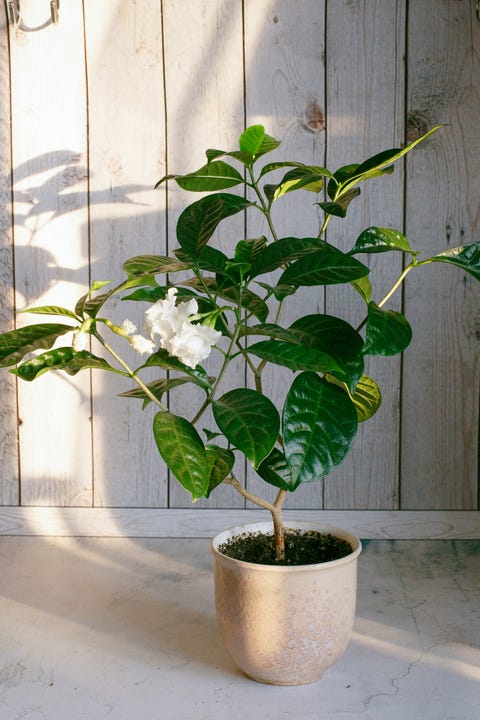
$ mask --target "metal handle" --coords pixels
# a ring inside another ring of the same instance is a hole
[[[13,26],[24,31],[36,31],[44,28],[52,24],[58,24],[60,0],[50,0],[50,18],[42,24],[36,27],[27,27],[24,23],[21,16],[20,0],[9,0],[8,5],[8,11],[10,22]]]

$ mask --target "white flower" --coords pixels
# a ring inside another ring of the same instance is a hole
[[[137,329],[134,323],[127,319],[122,323],[121,330],[127,335],[131,335],[136,332],[134,331]]]
[[[160,345],[169,351],[167,345],[176,333],[181,332],[182,327],[184,322],[188,322],[189,316],[196,314],[198,310],[198,306],[195,299],[175,305],[177,290],[176,288],[169,288],[166,299],[158,300],[145,314],[145,328],[153,341],[157,335],[159,337]]]
[[[133,349],[137,352],[141,354],[151,354],[155,348],[155,344],[151,341],[139,334],[136,334],[128,338],[128,339]]]
[[[82,331],[76,330],[73,335],[72,344],[73,349],[78,352],[89,350],[90,344],[90,334]]]
[[[183,324],[181,331],[178,333],[169,341],[167,349],[169,354],[179,358],[188,367],[195,368],[197,364],[208,357],[211,351],[211,346],[215,344],[221,336],[221,333],[205,326],[194,324],[187,321]]]
[[[150,354],[154,351],[155,344],[151,341],[139,334],[134,334],[136,329],[137,329],[134,323],[127,319],[122,324],[121,329],[124,335],[135,351],[141,354]]]

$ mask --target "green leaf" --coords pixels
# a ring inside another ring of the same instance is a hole
[[[263,167],[258,177],[258,181],[265,175],[269,173],[278,169],[289,167],[299,168],[303,168],[306,166],[302,163],[293,161],[276,161],[268,164]]]
[[[332,357],[340,368],[340,372],[333,372],[334,375],[347,384],[352,392],[363,373],[364,367],[364,361],[362,352],[363,346],[363,340],[360,334],[344,320],[336,317],[324,314],[312,314],[300,318],[291,325],[290,331],[295,333],[300,341],[305,345],[326,353]]]
[[[160,412],[155,415],[153,423],[153,431],[156,443],[161,456],[178,481],[187,491],[191,493],[193,502],[204,496],[208,490],[210,479],[210,469],[205,448],[199,435],[190,422],[169,412]]]
[[[364,422],[369,419],[377,412],[381,405],[382,397],[378,385],[373,379],[365,375],[362,376],[356,385],[354,392],[350,392],[346,384],[331,375],[325,375],[327,380],[343,388],[349,395],[356,409],[358,422]]]
[[[175,179],[178,185],[184,190],[197,192],[210,192],[229,188],[245,182],[242,176],[234,167],[220,160],[215,160],[208,163],[196,171],[185,175],[176,176]]]
[[[74,329],[72,325],[57,324],[51,323],[44,323],[24,327],[6,333],[0,334],[0,367],[7,367],[15,364],[21,360],[24,356],[36,349],[48,349],[54,344],[57,338]]]
[[[143,255],[132,257],[123,264],[123,269],[130,278],[183,271],[189,269],[193,263],[189,262],[181,262],[173,258],[166,256]]]
[[[350,449],[357,431],[357,412],[348,395],[339,388],[312,372],[305,372],[295,378],[286,399],[283,411],[283,438],[285,455],[291,471],[292,482],[296,484],[318,480],[329,473],[342,462]]]
[[[19,311],[21,313],[37,314],[41,314],[59,316],[64,316],[69,317],[77,321],[81,321],[81,317],[71,310],[60,306],[40,306],[42,307],[29,308]]]
[[[298,487],[298,482],[292,483],[290,468],[283,453],[276,448],[273,448],[272,452],[262,461],[256,471],[262,479],[268,483],[278,488],[292,492]]]
[[[248,347],[248,353],[275,364],[283,366],[288,368],[294,372],[301,370],[310,370],[318,372],[336,372],[341,373],[341,369],[330,355],[310,347],[272,339],[260,342]]]
[[[304,166],[293,169],[287,172],[281,181],[277,186],[273,195],[273,200],[276,200],[286,193],[301,189],[310,191],[316,193],[320,192],[323,186],[325,176],[331,177],[331,173],[324,168],[315,166]]]
[[[230,450],[212,444],[205,447],[207,455],[207,460],[210,470],[210,479],[208,488],[205,497],[208,498],[213,490],[222,483],[232,470],[235,460],[234,453]]]
[[[394,355],[403,351],[409,344],[412,338],[412,330],[407,320],[403,314],[392,310],[384,310],[376,305],[374,302],[370,302],[368,308],[368,316],[366,328],[366,336],[364,348],[363,350],[364,354],[388,356]]]
[[[355,290],[364,300],[368,304],[371,298],[372,290],[372,286],[370,280],[367,275],[363,277],[351,282],[352,286]]]
[[[294,294],[296,292],[297,288],[291,285],[278,285],[272,286],[266,283],[258,282],[257,284],[264,288],[268,293],[270,295],[272,295],[280,302],[290,295]]]
[[[476,280],[480,280],[480,240],[469,244],[459,246],[445,251],[434,256],[425,262],[441,262],[455,265],[473,276]]]
[[[407,239],[400,231],[388,228],[373,227],[369,227],[362,232],[357,239],[355,244],[349,254],[368,253],[376,253],[389,251],[393,250],[410,253],[412,256],[417,254],[411,247]]]
[[[168,378],[161,378],[146,384],[146,386],[160,402],[164,393],[176,387],[184,384],[188,382],[192,382],[198,385],[207,392],[207,389],[203,383],[199,383],[196,377],[189,376],[184,377]],[[151,399],[142,388],[138,386],[119,394],[120,397],[136,398],[144,400],[144,408],[151,402]]]
[[[290,284],[296,286],[306,286],[325,285],[350,282],[368,274],[370,269],[354,258],[323,241],[317,241],[318,246],[315,252],[302,257],[287,268],[279,279],[279,284]]]
[[[234,256],[235,261],[241,263],[252,263],[267,243],[267,239],[263,236],[255,239],[242,240],[237,243]]]
[[[205,292],[205,285],[211,293],[236,304],[239,300],[239,292],[237,286],[224,286],[220,287],[216,280],[210,277],[203,277],[201,281],[197,278],[193,278],[182,283],[182,285],[195,288],[199,292]],[[261,321],[265,320],[268,314],[268,308],[263,299],[251,291],[243,289],[240,299],[242,307],[246,309],[257,317]]]
[[[240,196],[224,193],[219,193],[212,195],[208,195],[185,208],[178,219],[176,231],[178,241],[183,250],[189,254],[191,258],[197,258],[200,252],[208,242],[220,222],[224,219],[249,207],[252,203]]]
[[[355,187],[338,196],[334,202],[321,202],[317,204],[323,209],[325,213],[338,217],[344,218],[346,215],[348,207],[352,200],[360,194],[360,188]]]
[[[254,156],[258,153],[262,146],[266,134],[264,126],[257,124],[249,127],[242,133],[239,139],[239,147],[241,151],[249,153]]]
[[[256,468],[271,451],[277,441],[280,424],[280,419],[276,408],[268,398],[254,390],[243,388],[239,388],[229,391],[213,404],[213,413],[218,426],[230,443],[240,450]]]
[[[81,370],[92,368],[106,370],[120,374],[125,376],[124,372],[114,368],[106,361],[102,358],[96,356],[87,351],[77,352],[70,346],[53,349],[41,354],[20,365],[15,369],[10,371],[20,378],[27,381],[32,381],[46,372],[56,370],[62,370],[73,376]]]
[[[214,149],[207,149],[206,152],[207,160],[210,162],[224,156],[230,157],[237,160],[246,166],[251,165],[254,159],[251,153],[247,152],[239,151],[232,151],[230,152],[222,150]]]
[[[281,238],[275,242],[265,246],[258,254],[253,262],[250,273],[250,277],[254,278],[262,274],[271,272],[283,266],[292,261],[300,258],[306,255],[310,255],[318,250],[322,242],[316,238],[301,238],[287,237]]]
[[[179,371],[187,375],[199,385],[207,390],[211,389],[211,382],[205,370],[199,364],[193,369],[185,365],[177,358],[169,355],[165,349],[160,349],[151,355],[140,369],[151,367],[160,367],[166,370],[174,370]]]
[[[88,292],[78,299],[75,308],[75,312],[79,317],[84,315],[85,309],[85,305],[90,298],[91,295],[110,283],[112,281],[94,281],[91,285]]]

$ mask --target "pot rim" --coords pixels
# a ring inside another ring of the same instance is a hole
[[[295,565],[270,565],[235,559],[221,553],[218,546],[229,538],[246,532],[265,531],[273,531],[273,525],[271,521],[263,521],[242,524],[226,529],[215,535],[211,541],[210,548],[215,558],[224,562],[239,566],[243,566],[253,570],[273,572],[296,572],[317,571],[322,568],[331,568],[351,562],[357,558],[363,549],[360,539],[352,533],[348,531],[328,523],[305,521],[288,520],[285,524],[286,528],[305,530],[316,530],[334,535],[349,542],[352,546],[352,552],[344,557],[331,561],[311,564]]]

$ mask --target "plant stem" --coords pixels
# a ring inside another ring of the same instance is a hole
[[[124,369],[132,380],[137,383],[142,390],[148,397],[153,402],[164,412],[168,412],[168,408],[151,392],[147,386],[136,373],[125,362],[116,352],[112,347],[107,344],[101,335],[97,331],[93,334],[102,345],[115,359]]]
[[[410,271],[412,269],[418,264],[412,260],[405,268],[402,272],[389,291],[379,303],[378,302],[378,307],[382,307],[390,298],[396,291],[402,283],[407,275]]]

